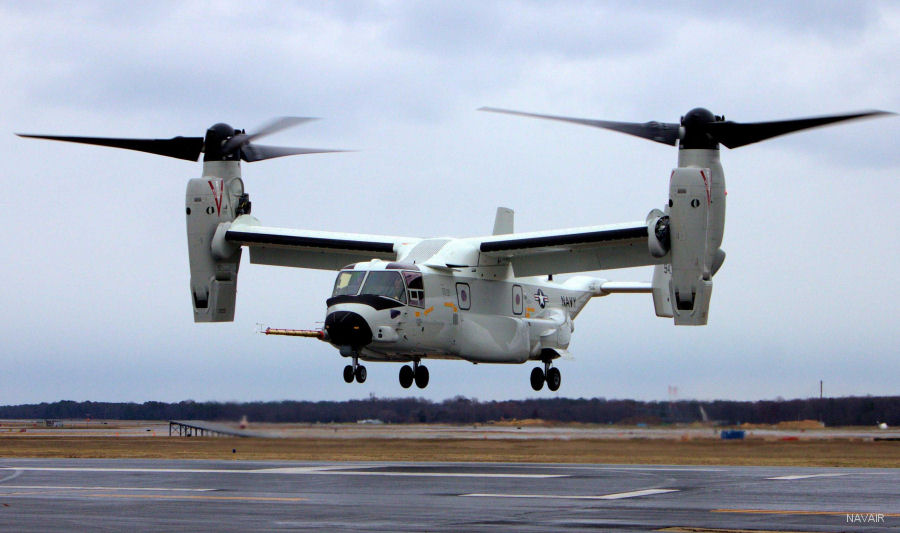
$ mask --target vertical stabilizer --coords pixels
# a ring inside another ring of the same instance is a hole
[[[493,231],[493,235],[501,235],[514,233],[514,211],[511,209],[503,207],[498,207],[496,213]]]

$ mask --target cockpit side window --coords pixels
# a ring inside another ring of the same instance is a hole
[[[365,271],[341,271],[338,276],[335,283],[332,297],[344,295],[356,295],[359,291],[366,273]]]
[[[405,280],[408,288],[409,298],[409,305],[420,307],[424,307],[425,302],[424,295],[424,286],[422,272],[404,271],[403,274]]]
[[[399,271],[371,271],[367,277],[362,289],[361,294],[372,295],[379,295],[394,299],[406,304],[407,300],[406,295],[406,288]]]

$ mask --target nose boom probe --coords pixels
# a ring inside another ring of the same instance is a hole
[[[316,338],[323,341],[325,340],[325,332],[322,330],[312,330],[290,329],[282,329],[266,327],[265,329],[260,328],[259,332],[266,335],[276,335],[298,337]]]

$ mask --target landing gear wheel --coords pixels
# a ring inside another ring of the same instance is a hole
[[[400,383],[403,388],[409,388],[413,383],[415,376],[413,369],[408,365],[403,365],[400,370],[399,375],[399,379]]]
[[[356,381],[361,384],[365,382],[367,375],[366,367],[362,365],[358,365],[355,372]]]
[[[561,382],[561,374],[558,368],[553,367],[547,370],[546,378],[548,389],[552,391],[556,391],[559,389]]]
[[[343,378],[346,383],[352,383],[354,379],[354,370],[352,365],[346,365],[343,371]]]
[[[545,376],[543,370],[539,367],[535,367],[531,373],[530,380],[532,388],[536,391],[541,390],[545,381]]]
[[[429,379],[429,372],[427,368],[423,365],[419,365],[414,373],[414,378],[417,388],[424,389],[428,385]]]

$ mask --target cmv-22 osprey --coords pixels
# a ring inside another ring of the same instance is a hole
[[[191,278],[190,285],[195,322],[233,321],[238,272],[243,246],[249,249],[250,263],[338,271],[332,295],[328,300],[323,330],[265,329],[268,334],[316,337],[333,345],[352,362],[343,369],[344,381],[364,383],[367,371],[360,361],[400,362],[400,385],[426,387],[430,378],[425,359],[455,359],[478,363],[543,363],[532,370],[530,381],[534,390],[560,388],[561,374],[552,362],[566,354],[574,330],[573,321],[591,298],[617,293],[651,293],[656,316],[674,318],[674,325],[706,325],[714,277],[726,257],[721,247],[725,217],[726,192],[718,145],[735,148],[799,130],[888,113],[875,111],[771,122],[736,123],[701,108],[691,110],[677,123],[630,123],[582,119],[486,108],[482,110],[570,122],[613,130],[678,147],[678,165],[670,174],[668,204],[650,211],[642,221],[526,233],[513,233],[513,211],[499,207],[492,236],[463,238],[423,238],[340,233],[263,226],[253,215],[241,176],[240,160],[251,162],[282,156],[336,151],[266,146],[252,143],[255,139],[311,119],[286,116],[250,135],[221,123],[208,128],[205,138],[133,139],[26,135],[22,136],[123,148],[195,161],[204,153],[203,176],[187,182],[186,217]],[[552,275],[654,265],[652,282],[619,282],[579,275],[557,283]]]

